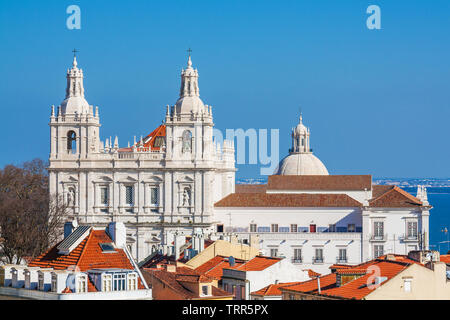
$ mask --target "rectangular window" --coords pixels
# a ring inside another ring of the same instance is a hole
[[[126,275],[123,273],[118,273],[113,275],[113,291],[122,291],[126,290],[125,285],[126,284],[125,281]]]
[[[295,248],[294,250],[293,261],[291,262],[296,263],[301,263],[302,261],[302,249],[300,248]]]
[[[356,230],[355,224],[348,224],[348,232],[355,232]]]
[[[270,256],[273,257],[277,257],[278,253],[278,249],[274,248],[270,249]]]
[[[316,248],[315,251],[315,257],[314,262],[319,263],[323,263],[323,249],[321,248]]]
[[[133,186],[126,186],[125,189],[125,196],[126,204],[129,205],[133,205],[133,192],[134,194]]]
[[[383,255],[384,254],[384,250],[383,245],[375,245],[374,248],[374,258],[377,258]]]
[[[412,283],[411,279],[404,279],[404,283],[403,288],[404,286],[404,292],[411,292],[411,281]]]
[[[208,296],[208,286],[207,285],[203,285],[202,288],[202,294],[206,296],[207,294]]]
[[[250,232],[257,232],[257,225],[255,224],[250,224]]]
[[[111,284],[112,280],[111,275],[103,275],[103,284],[102,291],[107,292],[111,291]]]
[[[271,232],[278,232],[278,224],[272,224],[271,227]]]
[[[347,249],[339,249],[339,252],[338,263],[346,263],[347,261]]]
[[[81,276],[78,278],[76,292],[78,293],[82,293],[86,292],[86,278],[85,276]]]
[[[411,239],[413,239],[417,238],[417,222],[415,221],[408,221],[407,224],[407,237]]]
[[[384,223],[381,221],[376,221],[378,222],[374,222],[374,237],[377,239],[381,239],[383,238],[384,230]]]
[[[334,224],[330,224],[329,227],[328,232],[336,232],[336,225]]]
[[[136,286],[137,278],[136,280],[136,275],[134,274],[129,274],[128,277],[128,290],[137,290]]]
[[[53,292],[57,292],[57,281],[56,277],[52,277],[51,290]]]
[[[101,187],[100,190],[100,201],[101,205],[108,205],[109,200],[108,187]]]
[[[290,232],[292,233],[296,233],[298,231],[297,224],[291,224],[290,227]]]
[[[159,202],[159,191],[158,187],[151,187],[150,190],[150,205],[153,206],[158,206]]]

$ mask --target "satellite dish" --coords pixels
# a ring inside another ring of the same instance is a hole
[[[66,280],[66,287],[67,287],[73,292],[75,292],[75,285],[76,279],[75,274],[69,274]]]

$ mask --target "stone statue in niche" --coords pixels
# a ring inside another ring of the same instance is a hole
[[[190,198],[190,190],[189,188],[185,188],[183,194],[183,199],[182,206],[190,206],[191,201]]]
[[[191,152],[192,148],[192,135],[190,131],[189,130],[185,130],[183,133],[182,138],[182,151],[183,153],[187,152]]]
[[[70,188],[67,196],[67,202],[68,206],[75,206],[75,190],[72,188]]]

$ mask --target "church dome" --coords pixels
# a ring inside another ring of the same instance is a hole
[[[61,104],[61,109],[63,114],[76,114],[74,113],[80,114],[85,113],[83,114],[89,113],[89,105],[87,101],[84,97],[78,96],[76,97],[70,97],[64,100]]]
[[[310,149],[310,130],[302,123],[302,115],[300,115],[298,125],[292,129],[292,148],[289,150],[290,154],[281,161],[274,173],[277,175],[329,175],[328,171],[324,164],[312,153],[312,149]]]
[[[77,67],[77,63],[76,56],[74,55],[72,68],[67,71],[67,79],[66,96],[64,100],[61,104],[61,108],[62,114],[86,114],[90,112],[90,107],[84,96],[83,75],[83,70]]]
[[[194,113],[201,112],[205,107],[201,99],[197,96],[185,96],[181,98],[176,102],[176,111],[178,114],[182,113],[184,114],[194,112]]]
[[[279,163],[278,167],[275,172],[276,175],[329,175],[328,171],[324,164],[316,156],[311,153],[292,153],[286,157]]]

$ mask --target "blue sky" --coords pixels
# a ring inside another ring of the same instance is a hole
[[[85,75],[85,92],[88,103],[99,106],[102,125],[101,138],[117,135],[123,147],[136,136],[149,134],[164,119],[165,105],[175,103],[178,96],[180,69],[186,65],[186,50],[191,46],[193,62],[200,72],[200,93],[204,102],[213,106],[215,125],[220,129],[233,128],[280,129],[280,155],[285,156],[290,145],[290,128],[296,125],[301,106],[305,124],[311,128],[311,146],[332,174],[372,174],[378,177],[449,177],[450,66],[449,60],[450,2],[445,1],[125,1],[10,1],[0,0],[0,57],[2,113],[0,164],[19,163],[36,157],[47,158],[49,150],[49,117],[51,104],[57,105],[64,99],[66,70],[71,65],[73,47],[79,49],[78,62]],[[74,3],[81,8],[81,30],[68,30],[66,8]],[[381,30],[368,30],[366,8],[374,3],[381,8]],[[258,177],[258,165],[239,165],[237,177]]]

